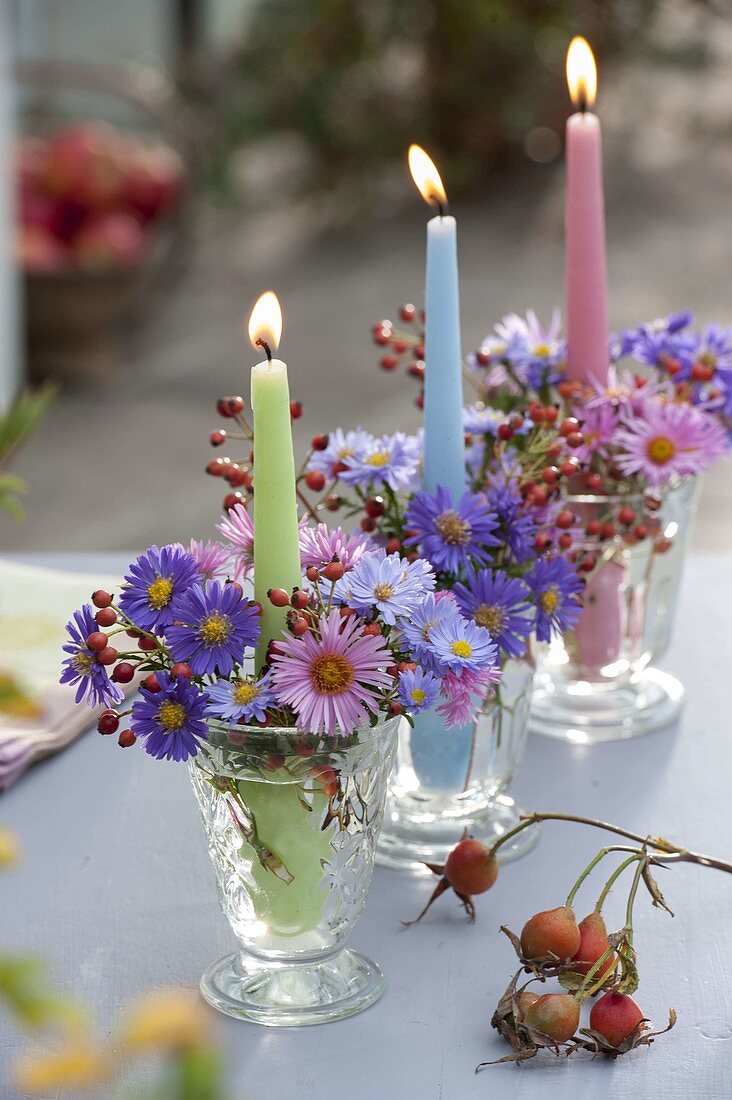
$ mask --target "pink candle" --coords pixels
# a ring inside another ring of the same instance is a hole
[[[567,54],[567,77],[572,99],[579,110],[568,119],[566,131],[567,181],[566,204],[566,318],[568,353],[567,376],[569,380],[606,386],[609,372],[604,200],[602,172],[602,140],[599,118],[588,110],[594,102],[597,81],[594,59],[589,46],[583,38],[574,38]]]

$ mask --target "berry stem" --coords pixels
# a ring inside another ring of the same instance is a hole
[[[595,912],[601,912],[605,902],[612,888],[619,877],[632,863],[641,858],[641,853],[638,849],[634,855],[623,861],[613,872],[605,884],[597,900],[595,907]]]
[[[534,812],[530,814],[522,815],[519,823],[496,841],[491,849],[493,855],[504,844],[524,830],[534,824],[546,821],[561,821],[592,826],[636,842],[641,845],[648,846],[653,850],[649,858],[651,863],[659,865],[680,862],[688,862],[727,872],[732,874],[732,862],[698,853],[674,844],[660,837],[645,836],[604,821],[583,816],[553,812]]]
[[[613,845],[602,848],[593,858],[580,874],[569,893],[566,900],[566,906],[571,908],[573,904],[575,897],[581,885],[605,856],[612,852],[634,852],[632,859],[637,858],[637,850],[623,845]]]

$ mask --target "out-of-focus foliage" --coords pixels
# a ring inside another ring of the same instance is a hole
[[[0,415],[0,511],[5,510],[17,521],[22,521],[24,512],[17,498],[28,488],[22,479],[8,472],[8,468],[17,453],[35,430],[53,400],[55,389],[51,386],[46,386],[39,390],[22,392],[7,412]]]
[[[542,4],[529,0],[268,0],[258,5],[229,80],[216,80],[222,98],[215,105],[225,122],[217,159],[218,182],[230,182],[231,152],[279,133],[298,137],[309,159],[308,184],[321,187],[366,177],[381,164],[400,162],[410,141],[417,141],[450,164],[451,190],[474,187],[490,164],[508,159],[524,146],[528,135],[543,127],[558,134],[569,107],[564,80],[564,56],[571,35],[584,32],[602,57],[641,41],[659,0],[639,0],[634,5],[617,0],[548,0]],[[562,148],[557,135],[554,156]]]
[[[108,1041],[100,1040],[82,1008],[57,992],[49,981],[47,964],[31,955],[0,953],[0,1009],[6,1008],[20,1027],[33,1033],[35,1042],[16,1059],[12,1068],[13,1084],[25,1095],[100,1096],[99,1087],[120,1084],[139,1060],[152,1056],[163,1062],[152,1086],[136,1081],[115,1095],[134,1097],[138,1100],[225,1100],[222,1059],[215,1037],[211,1013],[198,994],[189,990],[170,988],[143,993],[125,1006],[120,1020]],[[11,868],[19,859],[19,846],[14,834],[0,825],[0,869]]]

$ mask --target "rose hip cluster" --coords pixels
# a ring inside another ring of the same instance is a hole
[[[388,372],[393,372],[401,365],[406,367],[407,374],[422,385],[425,371],[424,358],[424,313],[411,304],[404,304],[399,311],[400,320],[408,329],[397,329],[390,320],[383,320],[372,324],[372,333],[375,344],[384,350],[379,361],[380,368]],[[423,395],[422,391],[414,401],[418,408],[423,408]]]
[[[660,1032],[650,1032],[649,1023],[627,989],[635,990],[637,981],[631,931],[628,927],[609,937],[602,913],[596,908],[578,923],[570,904],[535,913],[526,923],[519,938],[503,926],[502,931],[510,938],[522,965],[511,980],[492,1017],[492,1025],[511,1045],[512,1053],[496,1061],[523,1061],[534,1056],[542,1049],[571,1054],[579,1050],[616,1057],[642,1045],[649,1045]],[[540,994],[528,988],[536,979],[542,982],[553,977],[568,991]],[[601,993],[591,1008],[588,1027],[580,1028],[581,1002]],[[518,985],[523,972],[531,975],[528,981]],[[668,1030],[675,1024],[673,1010],[669,1016]]]
[[[91,595],[91,602],[98,609],[94,618],[102,629],[90,633],[86,639],[87,646],[95,655],[94,659],[102,666],[114,665],[110,679],[121,685],[129,684],[137,673],[139,665],[160,646],[155,636],[125,626],[126,616],[113,606],[114,595],[100,588]],[[99,716],[97,727],[99,734],[110,735],[117,733],[122,718],[131,712],[107,708]],[[120,654],[119,650],[110,644],[110,636],[106,631],[114,627],[117,634],[122,633],[135,641],[140,651],[139,662],[132,653]],[[128,727],[119,731],[118,744],[124,748],[132,746],[136,740],[135,734]],[[190,679],[192,674],[189,666],[182,661],[171,668],[172,674]],[[161,689],[153,672],[141,682],[148,691],[156,692]]]
[[[253,429],[245,414],[245,404],[242,396],[225,396],[217,399],[216,410],[223,419],[234,421],[235,430],[216,429],[208,435],[211,446],[218,448],[228,441],[243,443],[248,452],[243,460],[236,461],[228,457],[218,457],[209,461],[206,466],[206,473],[214,477],[220,477],[229,484],[231,491],[224,496],[223,507],[227,511],[239,504],[246,505],[253,494]],[[296,478],[297,493],[303,507],[313,517],[324,508],[330,511],[337,511],[341,505],[340,499],[329,490],[323,498],[312,503],[304,498],[303,486],[316,495],[322,494],[326,487],[326,478],[320,471],[305,470],[313,451],[324,450],[328,447],[328,435],[315,435],[311,442],[311,451]],[[305,409],[302,402],[294,400],[290,402],[290,416],[293,421],[301,418]]]
[[[518,937],[505,926],[501,928],[512,944],[520,963],[492,1017],[492,1026],[512,1045],[511,1053],[495,1061],[523,1062],[545,1048],[556,1054],[582,1051],[616,1057],[651,1042],[674,1026],[676,1015],[672,1009],[664,1031],[650,1032],[648,1022],[632,996],[639,982],[633,935],[633,913],[637,892],[644,885],[654,906],[670,911],[650,869],[683,862],[732,873],[731,862],[701,854],[658,837],[644,836],[593,818],[553,812],[528,814],[489,848],[475,838],[464,837],[450,853],[444,865],[426,864],[440,879],[416,920],[401,922],[408,926],[419,922],[440,895],[451,890],[457,895],[471,922],[475,920],[474,896],[488,891],[498,879],[498,849],[525,829],[544,821],[565,821],[598,828],[635,843],[614,843],[602,848],[577,877],[564,904],[531,915]],[[613,853],[623,856],[604,884],[593,909],[578,922],[573,908],[576,894],[600,863]],[[628,891],[624,925],[616,932],[608,933],[602,909],[618,880],[632,868],[634,873]],[[533,983],[556,979],[563,990],[541,994],[529,988]],[[580,1027],[581,1004],[594,997],[587,1027]],[[522,974],[530,976],[521,985]]]

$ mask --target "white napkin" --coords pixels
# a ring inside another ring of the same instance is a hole
[[[75,689],[58,683],[64,654],[61,648],[67,638],[65,624],[83,603],[89,603],[92,591],[100,587],[118,591],[120,579],[31,566],[0,560],[0,675],[9,675],[25,697],[33,714],[25,718],[0,710],[0,792],[10,786],[30,764],[63,748],[93,724],[98,711],[74,701]]]

